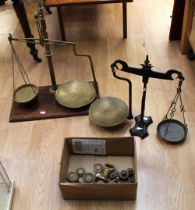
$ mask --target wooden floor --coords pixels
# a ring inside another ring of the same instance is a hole
[[[60,210],[64,209],[79,210],[109,210],[136,210],[193,210],[195,202],[195,143],[194,138],[195,132],[193,128],[195,124],[195,100],[194,96],[195,90],[195,62],[187,60],[185,56],[180,53],[178,41],[172,43],[168,40],[173,0],[144,1],[138,0],[128,4],[128,36],[126,40],[122,39],[122,9],[120,4],[116,4],[80,7],[72,7],[64,8],[64,17],[67,40],[77,42],[79,53],[87,53],[92,55],[101,96],[116,96],[128,103],[128,96],[127,85],[123,82],[116,80],[112,75],[110,67],[111,63],[119,58],[125,60],[130,66],[139,67],[148,53],[155,70],[165,72],[171,68],[180,70],[185,76],[185,80],[182,94],[186,111],[186,119],[189,130],[185,143],[178,145],[170,145],[157,138],[156,127],[165,114],[176,92],[177,82],[150,79],[146,103],[146,115],[151,115],[154,122],[149,128],[149,136],[143,141],[136,137],[138,162],[138,188],[136,201],[63,201],[58,184],[59,166],[64,138],[73,136],[80,137],[108,137],[129,136],[129,128],[133,126],[133,120],[126,123],[114,130],[109,130],[95,126],[87,116],[64,118],[58,119],[16,123],[9,123],[9,118],[12,101],[13,88],[12,84],[11,53],[7,39],[9,31],[16,37],[24,37],[10,1],[0,8],[0,111],[1,115],[0,126],[0,158],[11,179],[15,180],[16,186],[13,203],[13,210]],[[70,47],[66,46],[53,46],[55,72],[58,84],[71,79],[90,80],[89,66],[85,59],[79,59],[73,55]],[[35,63],[29,53],[24,43],[15,43],[16,49],[29,76],[31,82],[39,86],[50,85],[50,79],[46,60],[42,48],[38,46],[40,57],[44,60],[39,64]],[[142,81],[140,77],[134,75],[130,75],[133,85],[133,116],[139,115],[140,111],[142,92]],[[50,39],[60,39],[60,34],[56,10],[52,8],[53,14],[46,17]],[[24,1],[33,34],[37,36],[34,18],[34,14],[37,4]],[[17,69],[16,78],[16,84],[21,85],[21,78]],[[182,120],[178,106],[177,119]]]

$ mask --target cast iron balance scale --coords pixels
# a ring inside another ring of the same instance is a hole
[[[176,94],[167,113],[163,119],[159,124],[157,130],[159,137],[167,142],[176,143],[183,141],[185,139],[187,132],[187,126],[184,114],[185,111],[181,96],[181,87],[184,80],[184,77],[180,71],[171,69],[164,73],[153,71],[152,68],[153,67],[150,62],[147,54],[144,64],[141,64],[142,68],[129,67],[126,62],[120,60],[116,60],[111,66],[112,72],[114,77],[118,79],[127,81],[129,84],[129,110],[128,119],[133,119],[132,110],[132,84],[130,80],[126,78],[117,75],[116,72],[117,70],[125,72],[134,74],[142,77],[143,87],[143,93],[141,105],[141,113],[135,117],[135,123],[134,127],[130,129],[131,136],[138,136],[143,139],[148,136],[147,127],[153,122],[151,116],[144,116],[145,108],[145,104],[147,88],[147,84],[149,80],[149,78],[153,78],[167,80],[174,80],[173,76],[176,75],[178,76],[175,79],[179,79],[179,82]],[[180,102],[180,107],[182,114],[184,123],[181,123],[180,121],[172,119],[176,110],[176,105],[179,98]]]
[[[43,13],[43,3],[40,3],[37,11],[35,17],[38,31],[39,35],[39,38],[27,38],[21,39],[13,38],[11,34],[10,34],[8,39],[10,43],[12,51],[12,62],[13,84],[13,88],[14,90],[12,107],[10,115],[10,122],[16,122],[23,121],[44,119],[64,117],[84,115],[88,113],[89,106],[95,99],[99,98],[99,94],[98,85],[96,78],[93,64],[91,56],[89,55],[78,54],[76,50],[76,44],[71,42],[62,41],[54,40],[49,40],[47,32],[46,24]],[[79,80],[74,80],[68,81],[61,85],[57,85],[55,75],[54,68],[52,60],[52,52],[49,45],[56,45],[68,45],[72,46],[74,55],[79,56],[86,57],[88,60],[90,65],[93,81],[87,82]],[[48,63],[49,70],[51,81],[51,86],[43,86],[38,88],[30,82],[28,75],[25,70],[15,50],[13,45],[13,41],[25,42],[28,43],[39,44],[44,47],[46,56]],[[15,60],[23,80],[24,84],[15,89],[14,58]]]

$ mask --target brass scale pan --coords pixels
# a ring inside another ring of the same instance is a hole
[[[14,92],[13,96],[13,100],[18,103],[23,104],[28,103],[34,100],[38,94],[38,88],[34,85],[30,83],[29,84],[25,84],[21,86],[18,87]]]
[[[65,83],[59,86],[55,94],[56,99],[60,105],[71,108],[79,108],[89,104],[95,99],[96,93],[95,89],[90,83],[83,81],[74,80],[72,81],[68,81]]]
[[[110,127],[115,126],[121,123],[127,119],[128,113],[128,107],[121,99],[114,97],[104,97],[99,99],[98,99],[94,102],[91,105],[89,111],[89,116],[92,121],[96,124],[103,127]]]

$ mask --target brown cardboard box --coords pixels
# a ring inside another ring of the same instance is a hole
[[[135,146],[134,137],[110,138],[81,138],[75,137],[77,138],[66,138],[64,144],[61,162],[59,182],[59,185],[64,199],[77,200],[127,200],[136,199],[137,183],[136,153]],[[134,168],[135,178],[134,183],[124,182],[126,183],[88,183],[90,184],[82,183],[70,183],[66,181],[66,175],[68,171],[75,171],[78,167],[82,167],[89,172],[93,172],[93,165],[98,162],[99,163],[108,163],[112,164],[119,170],[130,168]]]

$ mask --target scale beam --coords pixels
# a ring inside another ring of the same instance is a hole
[[[116,67],[119,70],[127,73],[131,73],[136,75],[141,76],[144,78],[152,78],[168,80],[174,80],[174,79],[173,75],[175,74],[177,75],[179,79],[184,79],[182,73],[177,70],[171,69],[169,70],[165,73],[163,73],[151,70],[151,68],[154,66],[147,66],[147,69],[146,66],[144,64],[140,64],[142,65],[142,68],[129,67],[126,62],[125,62],[121,60],[116,60],[112,65]],[[117,64],[123,65],[121,69],[119,69]]]

